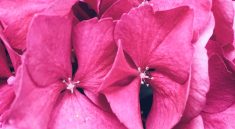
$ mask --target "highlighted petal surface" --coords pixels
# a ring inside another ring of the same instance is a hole
[[[59,80],[71,77],[72,71],[70,58],[71,54],[71,27],[72,25],[70,17],[66,16],[53,16],[39,15],[34,18],[28,34],[27,43],[27,51],[25,55],[25,61],[27,69],[29,72],[30,76],[35,82],[37,86],[46,86]]]

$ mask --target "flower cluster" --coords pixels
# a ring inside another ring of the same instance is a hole
[[[235,2],[230,0],[20,0],[0,0],[0,128],[7,129],[235,129],[235,32]]]

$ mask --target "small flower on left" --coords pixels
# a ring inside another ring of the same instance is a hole
[[[117,49],[112,39],[114,22],[110,19],[101,19],[103,20],[92,19],[79,23],[73,28],[73,17],[69,15],[47,15],[39,14],[34,16],[33,20],[29,28],[26,41],[27,45],[27,50],[23,55],[22,60],[22,64],[18,69],[15,81],[18,81],[14,85],[16,94],[16,98],[8,114],[4,119],[4,128],[25,129],[69,129],[89,129],[94,128],[111,129],[109,128],[116,129],[125,128],[114,115],[110,112],[105,111],[95,105],[89,98],[78,91],[77,88],[82,88],[86,91],[95,91],[96,87],[98,88],[110,68]],[[78,69],[74,76],[72,73],[71,54],[73,48],[78,61]]]

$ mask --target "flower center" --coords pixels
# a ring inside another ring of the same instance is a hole
[[[64,82],[67,86],[66,89],[71,91],[72,94],[74,92],[74,88],[75,88],[77,84],[79,84],[80,81],[77,81],[75,82],[71,80],[73,79],[69,78],[67,80],[63,80],[63,84]]]
[[[155,78],[151,77],[149,70],[149,67],[145,67],[145,68],[143,71],[139,66],[138,68],[138,72],[139,70],[141,80],[141,84],[146,84],[147,88],[149,85],[146,81],[148,79],[152,80],[153,79]]]

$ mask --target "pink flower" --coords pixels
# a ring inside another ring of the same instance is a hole
[[[141,118],[139,99],[140,84],[144,84],[151,87],[153,91],[153,103],[150,112],[146,121],[146,129],[153,129],[157,128],[165,129],[172,128],[180,119],[183,113],[188,96],[189,86],[190,68],[192,60],[193,50],[191,41],[193,35],[192,31],[193,15],[193,11],[187,7],[182,7],[166,11],[154,12],[151,6],[147,3],[143,3],[139,7],[131,9],[129,13],[123,15],[116,25],[114,33],[114,36],[119,45],[119,49],[113,66],[100,91],[105,94],[110,104],[112,109],[119,119],[129,128],[143,129]]]
[[[98,21],[97,19],[93,19],[79,23],[74,27],[73,40],[73,46],[71,42],[72,21],[70,16],[58,16],[36,15],[30,27],[30,28],[27,38],[27,50],[23,57],[23,64],[20,68],[17,74],[16,93],[16,99],[7,120],[5,124],[5,128],[24,129],[69,129],[67,128],[88,129],[96,128],[109,129],[120,129],[125,128],[116,118],[112,113],[104,111],[93,103],[85,96],[78,91],[77,88],[84,88],[84,90],[93,91],[99,87],[110,68],[116,52],[116,48],[113,39],[113,21],[110,19],[105,19]],[[74,48],[78,62],[78,69],[75,75],[72,74],[71,59],[70,60],[72,47]]]

